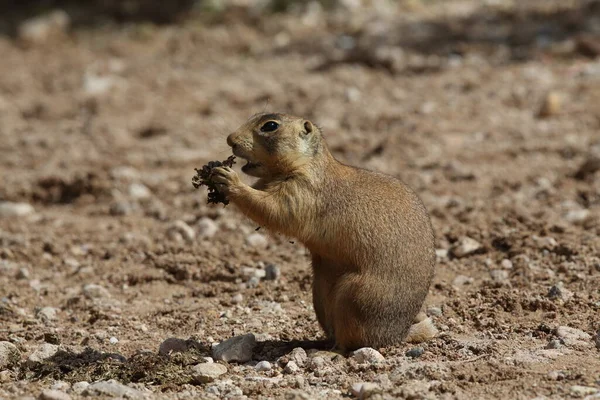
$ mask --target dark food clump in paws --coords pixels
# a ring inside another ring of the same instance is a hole
[[[199,169],[195,168],[196,174],[192,179],[192,183],[195,188],[205,185],[209,189],[207,204],[214,204],[223,203],[224,205],[228,205],[229,201],[224,194],[219,192],[215,184],[212,180],[212,172],[213,168],[224,166],[231,167],[235,164],[235,156],[229,156],[225,161],[212,161],[203,166]]]

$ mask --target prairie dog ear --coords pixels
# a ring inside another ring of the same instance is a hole
[[[314,126],[310,121],[306,120],[304,123],[304,135],[308,136],[309,135],[314,132],[315,128]]]

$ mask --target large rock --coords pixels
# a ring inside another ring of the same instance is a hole
[[[256,340],[253,334],[244,335],[233,337],[213,347],[212,352],[214,360],[220,360],[228,362],[238,362],[243,363],[252,360],[253,351],[256,345]]]

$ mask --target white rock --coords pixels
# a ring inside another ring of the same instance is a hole
[[[453,255],[458,258],[465,257],[474,253],[480,250],[482,246],[479,242],[471,238],[467,237],[462,237],[458,242],[458,243],[453,246],[451,250]]]
[[[34,208],[30,204],[24,203],[4,202],[0,202],[0,217],[23,217],[34,213]]]
[[[490,275],[491,279],[495,282],[502,283],[507,281],[508,279],[508,271],[501,269],[494,269],[490,271]]]
[[[0,370],[8,369],[14,367],[19,363],[20,359],[20,353],[17,347],[13,344],[9,342],[5,341],[0,341]]]
[[[266,236],[259,233],[254,232],[247,236],[245,240],[246,244],[252,247],[257,248],[263,249],[267,247],[268,245],[268,240]]]
[[[292,374],[298,373],[300,370],[300,368],[295,361],[289,361],[285,367],[284,370],[285,373]]]
[[[202,363],[196,365],[192,367],[192,374],[195,381],[199,383],[206,383],[214,381],[215,379],[224,374],[227,373],[227,367],[224,365],[216,363]]]
[[[233,296],[232,297],[232,303],[235,304],[240,304],[243,300],[243,295],[240,293],[238,293]]]
[[[229,339],[214,346],[212,350],[213,358],[216,360],[220,360],[228,362],[238,362],[243,363],[252,360],[253,351],[256,345],[256,340],[254,334],[245,334],[247,335],[236,336]]]
[[[591,345],[591,336],[582,330],[566,326],[559,326],[556,330],[556,335],[563,340],[566,345],[582,345],[586,344]]]
[[[377,350],[368,347],[364,347],[352,352],[351,357],[353,359],[359,364],[368,363],[376,363],[385,361],[385,358]]]
[[[50,389],[55,390],[66,392],[71,386],[68,382],[58,380],[60,381],[56,381],[51,385]]]
[[[92,383],[81,393],[88,396],[103,396],[119,398],[125,398],[134,400],[143,399],[146,397],[143,392],[124,385],[117,381],[112,379],[107,381],[100,381]]]
[[[29,356],[26,363],[30,366],[34,366],[53,356],[58,352],[59,348],[57,345],[50,344],[48,343],[44,343]]]
[[[112,87],[116,85],[117,81],[114,76],[106,75],[102,75],[87,71],[84,76],[83,86],[83,90],[85,94],[91,97],[99,96],[103,94],[108,92]]]
[[[82,394],[87,388],[90,384],[86,381],[79,381],[81,382],[77,382],[72,385],[72,391],[77,394]]]
[[[432,306],[427,309],[427,315],[432,316],[438,316],[442,315],[443,312],[442,309],[438,307]]]
[[[571,386],[570,390],[573,395],[577,397],[581,397],[593,395],[600,391],[598,390],[600,389],[593,387],[583,386],[577,385],[573,385],[575,386]]]
[[[270,362],[268,361],[261,361],[255,365],[255,370],[261,372],[266,371],[270,371],[272,368],[272,366]]]
[[[473,278],[462,275],[457,275],[453,281],[452,285],[458,288],[462,286],[472,284],[474,280]]]
[[[135,199],[141,200],[150,198],[152,196],[152,192],[144,185],[143,184],[134,182],[134,183],[130,184],[128,191],[130,196]]]
[[[185,241],[189,243],[193,242],[196,236],[194,229],[188,225],[188,224],[181,220],[177,220],[172,223],[167,230],[167,236],[173,240],[177,240],[179,236],[185,240]]]
[[[513,264],[511,260],[509,259],[503,259],[500,264],[502,268],[507,269],[511,269],[513,268]]]
[[[43,390],[39,397],[39,399],[44,400],[70,400],[71,396],[68,394],[64,392],[58,390],[46,389],[47,390]]]
[[[198,237],[207,239],[215,236],[219,229],[217,224],[211,219],[206,217],[202,217],[198,222],[197,225]]]
[[[49,13],[33,18],[27,20],[20,24],[18,28],[18,36],[21,41],[29,45],[33,45],[42,44],[54,38],[64,35],[70,24],[70,19],[68,14],[61,10],[56,10]]]
[[[575,224],[579,224],[585,222],[588,217],[589,217],[590,213],[590,211],[586,209],[580,209],[578,210],[571,210],[566,213],[565,218],[568,222]]]
[[[538,247],[550,250],[554,249],[558,244],[556,240],[552,237],[547,236],[539,237],[535,235],[531,237]]]
[[[361,383],[356,383],[352,385],[351,390],[352,395],[360,399],[365,399],[369,397],[373,393],[379,390],[379,386],[375,383],[363,382],[359,382]]]
[[[44,322],[49,323],[47,322],[53,321],[57,319],[57,314],[59,311],[59,309],[51,307],[44,307],[40,309],[36,312],[36,317]]]
[[[110,298],[111,296],[107,289],[99,285],[95,284],[87,284],[83,286],[82,291],[85,296],[90,299],[105,298]]]
[[[117,338],[113,336],[114,337],[110,337],[109,342],[109,343],[113,344],[117,344],[119,342],[118,338]]]
[[[28,269],[26,268],[20,268],[15,278],[20,280],[23,279],[29,279],[30,277],[30,273]]]
[[[293,361],[299,366],[304,366],[306,362],[307,358],[307,356],[306,352],[303,348],[297,347],[292,350],[288,356],[289,360]]]
[[[259,279],[264,278],[266,275],[266,271],[259,268],[254,268],[246,266],[242,266],[241,269],[241,274],[244,278],[249,279],[255,277]]]
[[[110,173],[111,177],[116,179],[127,180],[132,181],[140,179],[140,174],[138,170],[132,167],[128,166],[119,166],[111,169]]]

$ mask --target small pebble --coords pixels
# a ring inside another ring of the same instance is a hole
[[[298,347],[296,348],[295,348],[290,352],[288,356],[289,360],[293,361],[299,366],[304,366],[306,362],[307,358],[307,356],[306,351],[302,348]]]
[[[502,268],[507,269],[511,269],[513,268],[513,264],[511,260],[509,259],[503,259],[500,264]]]
[[[110,337],[109,342],[112,344],[116,344],[120,341],[115,337],[113,336],[114,337]]]
[[[501,269],[495,269],[490,271],[490,275],[491,279],[495,282],[502,283],[507,281],[508,279],[508,271]]]
[[[34,213],[34,208],[30,204],[24,203],[0,202],[0,217],[23,217]]]
[[[416,347],[411,349],[405,353],[406,356],[412,358],[418,358],[424,353],[424,349],[421,347]]]
[[[107,289],[102,286],[95,284],[87,284],[83,286],[82,291],[85,297],[89,299],[107,298],[111,297],[110,293]]]
[[[427,310],[427,315],[430,316],[441,316],[442,314],[442,309],[438,307],[429,307]]]
[[[238,293],[233,296],[232,297],[232,303],[235,304],[240,304],[243,300],[243,295],[240,293]]]
[[[296,362],[294,361],[289,361],[285,367],[284,370],[284,372],[290,374],[294,374],[300,371],[300,369]]]
[[[538,116],[542,118],[553,116],[559,114],[561,110],[562,102],[562,96],[557,92],[552,91],[547,93],[540,108],[538,112]]]
[[[129,194],[132,198],[140,200],[147,199],[151,197],[152,195],[151,191],[144,185],[140,183],[131,183],[128,189],[129,193]]]
[[[29,279],[30,277],[30,273],[28,269],[26,268],[20,268],[16,276],[16,279],[22,280],[25,279]]]
[[[263,249],[267,247],[268,245],[268,241],[267,237],[259,233],[254,232],[256,233],[252,233],[246,237],[245,241],[247,245],[251,247]]]
[[[214,381],[215,379],[224,374],[227,373],[227,367],[224,365],[216,363],[202,363],[196,365],[192,367],[192,375],[195,381],[199,383],[206,383]]]
[[[188,224],[181,220],[177,220],[170,225],[167,230],[167,236],[172,240],[178,240],[181,238],[189,243],[193,242],[196,236],[194,229],[188,225]]]
[[[351,358],[355,360],[358,364],[369,363],[377,363],[385,361],[385,358],[377,350],[368,347],[364,347],[357,350],[351,353]]]
[[[274,264],[270,263],[265,266],[265,280],[277,280],[281,277],[281,272],[279,268]]]
[[[458,258],[462,258],[473,254],[479,251],[483,246],[477,241],[471,238],[467,237],[463,237],[452,247],[451,251],[454,256]]]
[[[268,361],[261,361],[255,365],[255,370],[261,372],[266,371],[270,371],[272,368],[272,366],[270,362]]]
[[[40,309],[36,312],[36,317],[46,323],[53,321],[57,319],[57,314],[59,310],[57,308],[49,307],[44,307]]]
[[[197,225],[198,237],[206,239],[211,238],[216,235],[219,229],[215,221],[207,217],[203,217],[198,221]]]
[[[550,340],[545,347],[545,349],[556,349],[560,348],[562,344],[561,344],[560,340],[554,339],[552,340]]]

